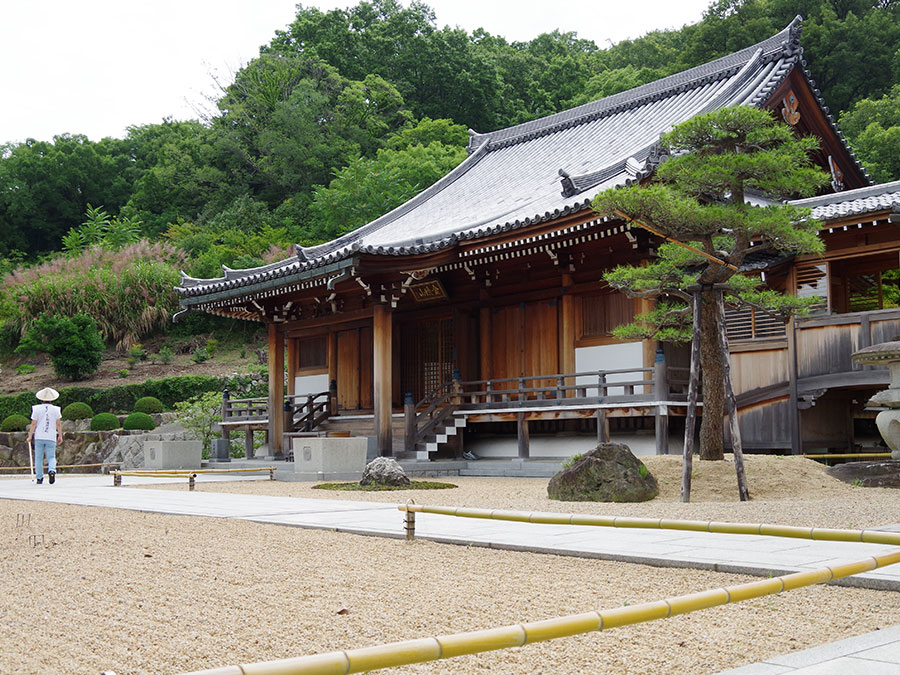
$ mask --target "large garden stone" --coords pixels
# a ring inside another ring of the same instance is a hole
[[[627,445],[619,443],[602,443],[552,477],[548,485],[548,496],[552,499],[563,501],[639,502],[651,500],[658,495],[658,483],[642,462],[635,457]]]
[[[872,461],[848,462],[830,467],[825,471],[830,475],[844,482],[864,487],[877,487],[900,488],[900,461],[894,460],[886,461]]]
[[[386,457],[378,457],[366,466],[359,484],[364,485],[395,486],[408,486],[412,483],[395,459]]]

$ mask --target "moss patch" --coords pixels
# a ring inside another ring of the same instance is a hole
[[[362,491],[366,492],[408,490],[427,490],[456,488],[458,486],[454,484],[431,481],[411,481],[411,485],[405,486],[362,485],[358,482],[326,483],[313,486],[313,489],[317,489],[343,491]]]

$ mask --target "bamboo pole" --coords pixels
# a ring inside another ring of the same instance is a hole
[[[685,424],[681,492],[681,502],[690,502],[693,452],[694,448],[697,402],[699,385],[700,355],[701,299],[699,290],[693,292],[693,307],[691,352],[688,394],[688,404]]]
[[[828,567],[699,592],[641,604],[583,613],[471,632],[417,639],[371,647],[198,671],[193,675],[314,675],[359,673],[373,670],[522,646],[526,644],[656,620],[750,599],[762,597],[838,579],[900,562],[900,550],[839,566]]]
[[[723,358],[723,374],[725,389],[726,405],[730,424],[732,447],[740,499],[742,501],[748,501],[750,497],[746,478],[738,416],[738,412],[732,385],[730,370],[730,356],[727,337],[724,310],[724,293],[721,289],[716,294],[717,313],[720,347]]]

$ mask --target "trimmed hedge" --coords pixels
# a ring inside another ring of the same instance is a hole
[[[209,391],[220,391],[226,387],[226,378],[201,375],[190,375],[156,380],[149,380],[143,383],[123,385],[105,389],[99,389],[87,387],[71,387],[62,389],[56,404],[64,407],[75,402],[84,402],[95,411],[106,412],[128,412],[134,409],[136,401],[144,397],[151,396],[158,399],[166,409],[172,409],[176,403]],[[0,396],[0,418],[16,413],[30,417],[32,405],[39,403],[33,393],[25,393],[14,396]]]
[[[158,398],[151,396],[146,396],[139,399],[135,402],[134,409],[135,412],[140,412],[150,414],[154,414],[163,412],[163,405]]]
[[[91,431],[105,431],[114,430],[120,428],[117,416],[111,413],[104,412],[96,415],[92,418],[90,427]]]
[[[72,420],[91,419],[95,414],[91,407],[85,403],[81,402],[75,402],[68,405],[62,410],[61,415],[63,420]]]
[[[128,430],[152,430],[156,426],[152,418],[148,414],[141,412],[133,412],[127,416],[123,423],[123,429]]]
[[[0,424],[0,431],[7,432],[24,431],[30,424],[30,418],[17,414],[13,414],[6,417]]]

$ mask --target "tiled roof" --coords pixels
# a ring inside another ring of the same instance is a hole
[[[467,159],[439,181],[393,211],[337,239],[317,246],[297,249],[297,256],[265,267],[239,271],[227,270],[220,279],[195,279],[184,276],[178,290],[185,299],[244,287],[249,292],[326,274],[328,269],[358,254],[405,256],[436,251],[463,241],[525,227],[589,209],[591,197],[602,189],[632,183],[652,171],[659,159],[658,138],[673,126],[704,112],[739,104],[762,105],[801,59],[799,16],[784,30],[765,41],[709,63],[615,95],[527,123],[489,133],[472,135]]]
[[[791,201],[790,204],[812,209],[812,216],[823,221],[833,220],[890,210],[900,214],[900,181],[896,181],[817,197]]]

